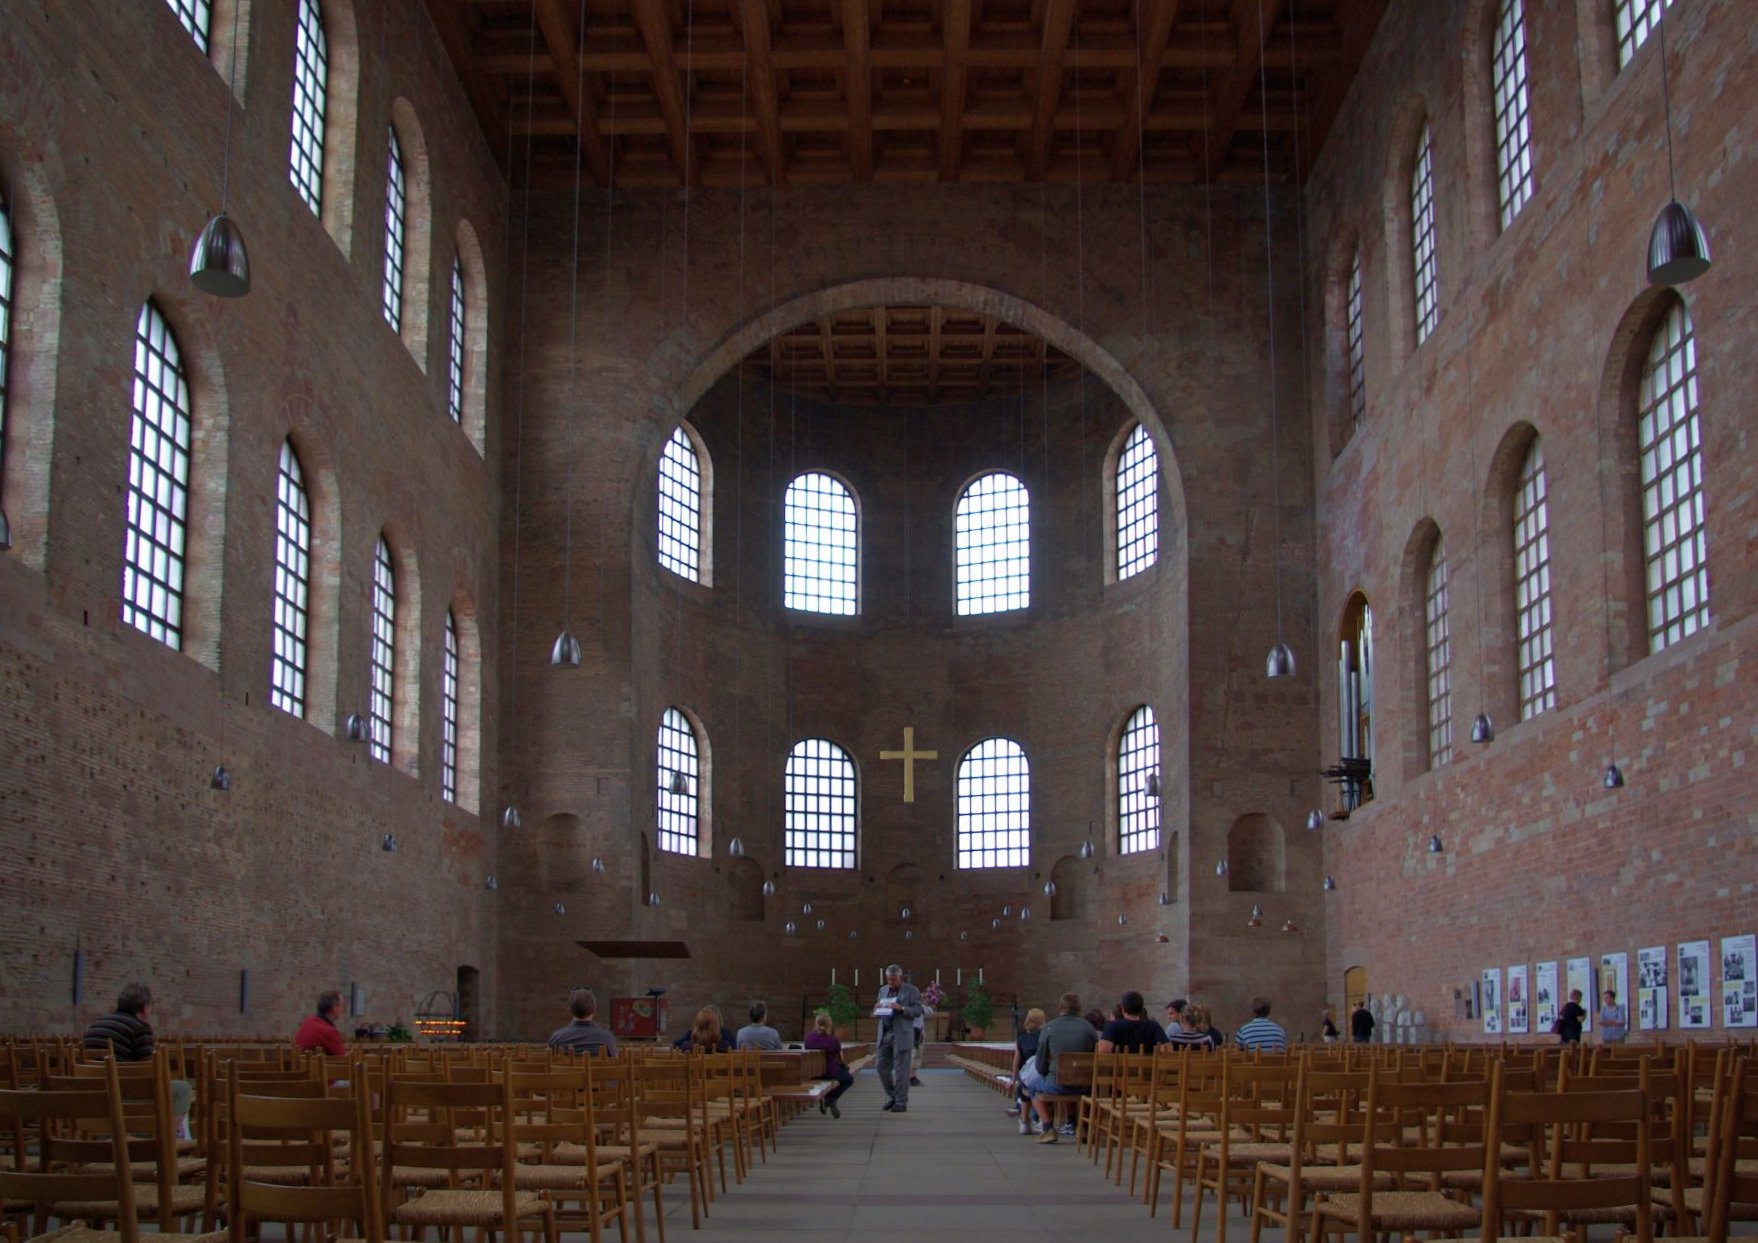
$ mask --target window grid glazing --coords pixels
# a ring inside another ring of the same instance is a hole
[[[1021,481],[1007,473],[995,472],[976,479],[962,494],[957,505],[955,526],[956,576],[956,610],[959,615],[976,615],[1027,608],[1030,602],[1030,543],[1029,494]]]
[[[1158,541],[1158,474],[1157,451],[1145,428],[1138,424],[1129,436],[1118,463],[1116,479],[1118,580],[1126,579],[1151,567],[1157,561]]]
[[[961,760],[957,776],[957,867],[964,868],[1022,867],[1029,865],[1030,803],[1029,763],[1021,746],[1006,738],[991,738],[978,743]]]
[[[1517,655],[1522,721],[1555,706],[1550,557],[1548,541],[1548,488],[1541,440],[1535,440],[1526,455],[1517,485],[1514,509],[1514,549]]]
[[[388,763],[392,757],[395,662],[395,573],[387,541],[381,537],[375,549],[373,578],[369,710],[371,732],[370,753],[375,760]]]
[[[694,445],[680,426],[672,433],[663,450],[659,468],[658,507],[658,557],[661,565],[689,581],[700,582],[701,540],[701,471]]]
[[[839,480],[822,473],[806,473],[791,481],[784,498],[784,605],[792,610],[850,616],[858,612],[858,522],[855,503],[848,489]]]
[[[457,803],[458,738],[459,734],[459,644],[455,615],[448,610],[444,626],[442,672],[442,721],[440,769],[442,799],[451,803]]]
[[[5,455],[7,404],[9,385],[9,354],[13,288],[14,254],[12,231],[3,186],[0,186],[0,484],[3,484]]]
[[[1412,229],[1416,329],[1418,346],[1424,342],[1438,324],[1439,310],[1431,134],[1430,127],[1425,123],[1419,136],[1411,183]]]
[[[1672,0],[1615,0],[1615,18],[1618,52],[1618,63],[1620,70],[1628,64],[1659,23],[1663,9],[1671,6]]]
[[[794,745],[788,757],[784,774],[785,816],[785,866],[853,869],[856,865],[856,832],[857,794],[855,766],[845,751],[826,739],[806,739]]]
[[[1118,756],[1118,780],[1119,850],[1122,855],[1158,849],[1161,839],[1161,798],[1156,784],[1150,789],[1150,784],[1159,773],[1161,762],[1160,736],[1156,718],[1150,706],[1144,705],[1132,714],[1120,738]]]
[[[384,316],[393,329],[400,332],[405,256],[406,180],[399,142],[392,128],[388,133],[388,164],[385,215],[385,266],[382,299]]]
[[[663,715],[657,740],[656,823],[659,850],[696,856],[700,853],[699,816],[699,750],[693,727],[686,717],[675,708],[668,708]]]
[[[318,0],[299,0],[296,18],[289,175],[292,182],[314,214],[321,215],[327,85],[328,51]]]
[[[300,464],[290,442],[283,442],[279,463],[277,488],[271,704],[295,716],[303,716],[307,663],[311,530],[310,508]]]
[[[132,393],[125,544],[121,588],[121,620],[173,648],[180,648],[191,437],[189,394],[177,344],[161,314],[150,301],[142,306],[137,325]]]
[[[209,46],[211,22],[211,0],[166,0],[169,7],[192,38],[198,48],[204,55],[209,53]]]
[[[461,423],[464,394],[464,378],[466,347],[466,321],[465,280],[460,258],[455,257],[451,270],[447,386],[447,400],[448,412],[455,423]]]
[[[1494,41],[1492,71],[1501,227],[1506,229],[1532,195],[1533,185],[1525,31],[1522,0],[1503,0]]]
[[[1349,399],[1352,430],[1358,431],[1364,426],[1366,414],[1365,386],[1364,313],[1361,259],[1359,249],[1352,256],[1346,291],[1346,341],[1349,375]]]
[[[1425,589],[1425,635],[1429,761],[1431,769],[1450,763],[1452,752],[1451,684],[1450,679],[1451,652],[1448,611],[1449,601],[1448,574],[1443,544],[1438,538],[1431,553]]]
[[[1651,651],[1658,652],[1709,624],[1710,616],[1706,554],[1705,507],[1694,337],[1690,319],[1683,305],[1676,303],[1653,340],[1640,385],[1639,436],[1647,575],[1648,619]]]

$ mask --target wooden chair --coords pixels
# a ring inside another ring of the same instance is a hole
[[[242,1078],[236,1062],[230,1064],[226,1108],[227,1213],[230,1243],[248,1243],[252,1222],[352,1223],[363,1243],[385,1243],[385,1226],[376,1183],[377,1174],[363,1065],[351,1072],[349,1094],[331,1098],[315,1083],[304,1094],[286,1095],[287,1081],[261,1083]],[[338,1171],[337,1151],[347,1152],[347,1169]],[[264,1086],[277,1089],[274,1095],[256,1094]]]
[[[186,1221],[201,1216],[207,1208],[206,1160],[179,1154],[171,1107],[167,1059],[157,1054],[151,1060],[114,1065],[129,1145],[136,1221],[157,1223],[161,1231],[174,1231]],[[68,1216],[108,1222],[119,1221],[120,1201],[112,1198],[101,1201],[82,1201],[66,1205]],[[106,1056],[103,1063],[87,1062],[72,1066],[73,1076],[49,1078],[50,1087],[65,1087],[110,1073],[104,1066],[114,1060]],[[101,1143],[85,1159],[94,1174],[111,1174]]]
[[[1758,1070],[1748,1055],[1739,1056],[1721,1093],[1725,1098],[1718,1112],[1720,1128],[1708,1150],[1712,1163],[1706,1184],[1700,1191],[1700,1219],[1706,1221],[1707,1235],[1694,1238],[1676,1238],[1670,1243],[1727,1243],[1732,1221],[1758,1221]]]
[[[582,1059],[594,1117],[607,1141],[598,1145],[599,1158],[621,1160],[627,1168],[638,1243],[645,1243],[643,1201],[651,1193],[660,1243],[665,1242],[665,1220],[663,1199],[664,1171],[657,1142],[640,1134],[633,1061],[626,1057],[611,1059],[586,1057]],[[557,1161],[567,1161],[565,1145],[556,1154]]]
[[[623,1161],[600,1154],[592,1099],[584,1068],[578,1065],[553,1069],[524,1069],[509,1060],[503,1072],[508,1077],[512,1114],[522,1145],[536,1148],[537,1161],[514,1166],[515,1184],[520,1191],[540,1191],[554,1204],[579,1203],[580,1211],[569,1216],[557,1211],[558,1227],[584,1224],[593,1243],[601,1243],[604,1224],[614,1218],[621,1238],[628,1239],[630,1198],[627,1167]],[[555,1148],[563,1142],[578,1147],[580,1161],[563,1163],[555,1160]]]
[[[1217,1199],[1216,1243],[1225,1243],[1229,1198],[1235,1194],[1246,1200],[1259,1162],[1291,1162],[1293,1154],[1292,1137],[1305,1068],[1300,1064],[1249,1062],[1230,1057],[1224,1065],[1217,1138],[1199,1145],[1194,1185],[1195,1199],[1191,1231],[1193,1242],[1199,1234],[1206,1191],[1213,1189]]]
[[[1172,1175],[1172,1226],[1177,1229],[1182,1223],[1183,1187],[1186,1180],[1194,1177],[1200,1144],[1220,1137],[1215,1120],[1220,1112],[1222,1076],[1228,1055],[1219,1053],[1188,1053],[1179,1083],[1179,1099],[1174,1119],[1157,1125],[1152,1137],[1145,1189],[1150,1217],[1156,1215],[1161,1182],[1164,1172]]]
[[[1259,1161],[1254,1175],[1251,1243],[1260,1243],[1262,1227],[1267,1224],[1285,1229],[1284,1243],[1301,1243],[1310,1199],[1321,1192],[1344,1193],[1358,1188],[1362,1168],[1350,1158],[1357,1154],[1365,1125],[1364,1106],[1372,1073],[1367,1069],[1324,1070],[1309,1068],[1301,1081],[1287,1163]],[[1380,1190],[1390,1190],[1395,1185],[1391,1173],[1382,1172],[1375,1177]]]
[[[638,1120],[635,1141],[655,1143],[663,1169],[682,1173],[688,1178],[693,1228],[700,1228],[713,1194],[712,1174],[708,1156],[710,1148],[709,1127],[698,1096],[698,1076],[691,1064],[695,1058],[673,1055],[640,1059],[632,1064]],[[722,1178],[724,1186],[724,1159],[722,1155]]]

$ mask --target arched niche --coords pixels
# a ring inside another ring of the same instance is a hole
[[[568,813],[559,813],[546,818],[538,828],[536,850],[539,878],[543,894],[568,895],[582,893],[590,873],[590,851],[578,817]]]
[[[1269,816],[1261,813],[1251,813],[1238,818],[1228,830],[1227,849],[1229,890],[1233,892],[1282,892],[1285,886],[1285,835],[1281,825]]]
[[[1090,863],[1085,863],[1074,856],[1063,856],[1051,868],[1051,879],[1055,886],[1055,892],[1050,901],[1050,916],[1053,921],[1086,919],[1089,912],[1092,871]]]
[[[762,921],[765,916],[765,901],[762,889],[764,878],[761,866],[751,857],[730,859],[726,868],[727,907],[733,918],[744,921]]]

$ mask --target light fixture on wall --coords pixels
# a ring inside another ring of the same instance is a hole
[[[229,772],[224,764],[215,766],[210,779],[210,788],[221,792],[229,791],[231,787],[231,780]]]
[[[387,853],[393,853],[397,852],[399,848],[395,833],[386,832],[381,839],[381,850]]]
[[[1161,795],[1161,778],[1158,770],[1149,772],[1146,784],[1146,794],[1148,798],[1158,800]]]
[[[968,931],[960,931],[958,938],[961,943],[968,942],[969,936]]]
[[[913,941],[915,934],[913,929],[906,929],[904,933],[904,939],[906,942]],[[851,938],[854,936],[853,932],[851,932]]]
[[[1327,874],[1324,878],[1322,887],[1324,892],[1331,892],[1337,890],[1337,883],[1332,875]]]
[[[1254,5],[1258,10],[1260,101],[1262,111],[1262,145],[1266,262],[1266,302],[1269,411],[1272,437],[1271,469],[1272,477],[1272,527],[1277,639],[1266,657],[1266,676],[1270,679],[1295,676],[1296,669],[1294,654],[1284,638],[1280,488],[1279,415],[1277,386],[1276,309],[1274,286],[1274,247],[1267,106],[1268,98],[1264,19],[1262,5]]]
[[[493,874],[489,874],[485,880],[485,889],[489,891],[497,891],[499,886],[497,877]]]
[[[827,920],[820,918],[815,921],[815,930],[821,932],[825,931],[827,927]]]
[[[1053,880],[1046,880],[1042,887],[1042,891],[1045,896],[1053,898],[1057,892],[1057,886]]]
[[[776,891],[776,887],[773,880],[765,880],[761,888],[761,892],[764,897],[771,897],[775,895]]]
[[[1019,912],[1019,919],[1023,922],[1029,921],[1031,917],[1031,908],[1027,905],[1022,905]]]
[[[553,913],[558,916],[566,915],[566,908],[564,903],[557,901],[553,907]]]
[[[998,917],[991,920],[991,930],[999,930],[1001,926],[1001,921]]]
[[[370,743],[372,735],[370,722],[358,712],[349,714],[345,722],[345,736],[347,741],[358,743]]]
[[[904,921],[910,920],[913,913],[911,907],[905,905],[900,908],[900,919]]]
[[[851,929],[848,934],[848,939],[852,940],[858,940],[859,937],[859,933],[857,929]]]
[[[1670,101],[1670,86],[1665,33],[1667,3],[1662,2],[1657,22],[1662,83],[1670,201],[1662,210],[1651,231],[1647,260],[1647,276],[1651,285],[1669,287],[1688,282],[1708,272],[1711,266],[1710,247],[1701,226],[1691,209],[1678,200],[1674,163]]]
[[[1252,907],[1247,923],[1248,928],[1253,929],[1261,928],[1263,924],[1263,909],[1261,905],[1254,903]]]
[[[1291,917],[1285,920],[1280,930],[1284,933],[1297,933],[1301,930]]]
[[[502,809],[499,819],[500,826],[504,829],[518,829],[523,827],[522,815],[516,803],[508,802]]]
[[[646,905],[650,908],[658,908],[661,904],[660,896],[656,890],[650,890],[647,895]]]
[[[1128,922],[1128,918],[1126,914],[1120,912],[1116,917],[1116,920],[1119,927],[1127,926]]]
[[[565,627],[557,636],[552,645],[549,660],[552,667],[578,667],[582,661],[582,647],[577,637]]]
[[[688,796],[690,792],[690,788],[688,776],[682,769],[672,770],[669,782],[669,790],[672,795],[681,797]]]
[[[1491,742],[1495,739],[1495,728],[1492,719],[1486,711],[1480,711],[1473,720],[1470,737],[1473,743],[1484,744]]]
[[[1615,763],[1609,763],[1604,772],[1602,780],[1604,789],[1619,789],[1625,787],[1625,778],[1619,766]]]
[[[1163,932],[1156,934],[1155,941],[1158,944],[1167,944],[1170,940],[1169,936]]]
[[[1306,821],[1306,828],[1310,831],[1322,830],[1325,823],[1325,816],[1322,810],[1314,809],[1309,811]]]
[[[593,875],[601,875],[605,873],[606,868],[605,863],[602,857],[594,856],[591,861],[590,868]]]
[[[741,837],[734,835],[728,843],[728,856],[735,859],[745,857],[745,847]]]
[[[234,298],[246,295],[250,289],[250,268],[247,249],[241,229],[228,215],[230,143],[233,113],[233,85],[230,78],[236,74],[238,31],[243,22],[235,12],[232,25],[229,79],[225,84],[226,112],[223,148],[221,199],[219,212],[210,217],[198,235],[191,252],[189,274],[192,285],[200,291],[217,297]]]
[[[1084,860],[1093,858],[1095,852],[1095,845],[1089,837],[1080,845],[1078,853],[1080,858]]]
[[[1002,918],[1009,918],[1013,915],[1013,910],[1010,904],[1004,904],[1000,913]]]
[[[1223,858],[1216,861],[1214,868],[1214,874],[1218,877],[1225,877],[1229,875],[1230,868],[1227,859]]]
[[[1162,890],[1158,896],[1158,905],[1163,907],[1171,905],[1172,901],[1168,891]]]
[[[801,907],[801,913],[805,915],[810,915],[813,911],[813,905],[809,902],[804,902]]]
[[[1434,855],[1438,855],[1444,853],[1444,846],[1439,835],[1435,834],[1430,837],[1426,847],[1427,853]]]
[[[793,936],[797,934],[798,930],[797,922],[790,920],[784,924],[784,933],[789,936]]]

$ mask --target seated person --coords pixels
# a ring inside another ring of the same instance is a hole
[[[346,1055],[345,1044],[335,1022],[341,1013],[342,993],[332,990],[322,993],[318,998],[315,1012],[306,1016],[292,1039],[297,1049],[308,1052],[320,1052],[327,1056],[341,1057]]]
[[[767,1006],[763,1000],[753,1000],[748,1009],[749,1023],[738,1032],[734,1041],[737,1050],[779,1050],[783,1047],[778,1031],[766,1024]]]
[[[839,1099],[853,1084],[853,1077],[843,1058],[841,1042],[833,1033],[833,1024],[829,1013],[820,1011],[815,1017],[813,1030],[805,1035],[804,1046],[807,1050],[822,1050],[825,1055],[825,1063],[817,1079],[833,1081],[838,1085],[818,1100],[821,1114],[827,1111],[834,1117],[840,1119],[841,1115],[837,1103]]]
[[[616,1039],[610,1031],[595,1021],[596,1000],[591,989],[578,989],[570,997],[570,1010],[573,1021],[552,1033],[548,1039],[548,1048],[564,1052],[613,1057],[617,1055]]]
[[[143,983],[133,983],[122,990],[113,1012],[94,1021],[84,1033],[82,1044],[87,1050],[111,1052],[118,1063],[148,1061],[154,1056],[155,1039],[148,1015],[154,999],[150,988]],[[170,1084],[171,1108],[178,1138],[188,1140],[190,1136],[188,1117],[193,1103],[193,1086],[185,1080],[172,1080]]]
[[[1050,1104],[1042,1098],[1046,1095],[1086,1094],[1086,1087],[1066,1088],[1057,1079],[1058,1058],[1067,1053],[1089,1053],[1095,1050],[1098,1034],[1081,1013],[1079,996],[1073,993],[1063,993],[1059,1003],[1059,1015],[1041,1030],[1037,1053],[1022,1072],[1022,1084],[1032,1094],[1034,1107],[1043,1131],[1039,1143],[1056,1143],[1057,1135]]]
[[[711,1016],[713,1029],[718,1033],[714,1041],[719,1051],[729,1051],[736,1047],[736,1039],[734,1033],[725,1025],[717,1006],[710,1004],[704,1006],[698,1013],[691,1029],[687,1030],[673,1042],[673,1047],[682,1051],[690,1051],[696,1047],[696,1031],[703,1014]]]
[[[1128,1053],[1151,1052],[1156,1046],[1167,1042],[1167,1034],[1161,1026],[1146,1015],[1144,997],[1140,992],[1132,990],[1123,994],[1120,1003],[1121,1016],[1113,1019],[1104,1026],[1096,1046],[1096,1051],[1102,1053],[1120,1051]]]
[[[1239,1029],[1236,1035],[1236,1041],[1241,1048],[1251,1051],[1286,1052],[1287,1041],[1284,1029],[1269,1018],[1271,1003],[1262,996],[1253,999],[1252,1006],[1253,1018]]]
[[[1041,1008],[1034,1007],[1028,1010],[1017,1038],[1012,1070],[1012,1098],[1006,1112],[1011,1116],[1020,1116],[1020,1135],[1033,1133],[1033,1125],[1030,1112],[1022,1113],[1022,1104],[1029,1100],[1029,1093],[1023,1085],[1021,1076],[1025,1066],[1035,1059],[1039,1044],[1040,1033],[1046,1022],[1046,1015]]]
[[[1168,1032],[1168,1043],[1176,1047],[1188,1047],[1200,1051],[1211,1050],[1219,1046],[1218,1034],[1211,1029],[1208,1008],[1198,1004],[1188,1004],[1178,1013],[1178,1029]]]

